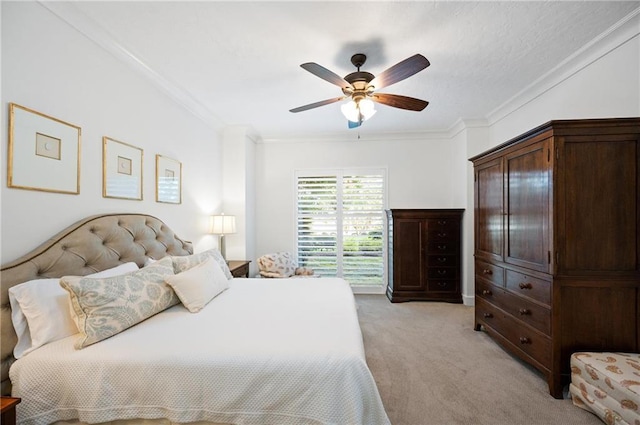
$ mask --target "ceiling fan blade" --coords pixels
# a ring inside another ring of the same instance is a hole
[[[419,72],[429,66],[431,64],[423,55],[417,54],[402,61],[382,72],[371,81],[369,85],[374,87],[376,90],[390,85],[405,79]]]
[[[344,89],[345,88],[351,87],[351,84],[338,75],[316,63],[311,62],[300,65],[304,69],[313,74],[327,81]]]
[[[372,101],[393,107],[408,110],[417,111],[421,111],[430,103],[420,99],[404,96],[391,94],[378,93],[374,93],[371,97]]]
[[[342,97],[338,97],[317,102],[298,107],[290,110],[290,112],[295,113],[303,111],[326,105],[337,102],[346,98],[346,96],[340,96]]]

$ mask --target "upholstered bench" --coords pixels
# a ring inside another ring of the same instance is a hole
[[[578,352],[571,355],[571,377],[570,392],[573,404],[597,415],[608,425],[621,424],[640,425],[640,354],[631,353],[591,352]]]

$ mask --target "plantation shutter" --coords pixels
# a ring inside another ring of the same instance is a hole
[[[297,191],[297,224],[296,233],[298,262],[300,266],[313,268],[316,275],[342,277],[354,286],[384,285],[384,244],[383,235],[385,199],[385,170],[354,171],[340,170],[333,170],[326,173],[309,173],[299,172],[296,177]]]

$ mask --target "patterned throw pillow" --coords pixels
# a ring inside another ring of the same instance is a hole
[[[278,278],[285,278],[290,277],[295,274],[297,266],[292,254],[289,252],[277,252],[279,253],[268,254],[264,255],[258,259],[258,263],[261,275],[265,277]]]
[[[148,318],[178,303],[179,299],[173,290],[165,281],[166,277],[174,274],[173,264],[170,257],[166,257],[138,271],[118,276],[106,278],[94,278],[71,276],[63,277],[60,281],[60,285],[69,292],[77,326],[81,336],[75,341],[75,348],[80,349],[115,335]]]
[[[225,260],[217,249],[211,249],[201,253],[185,256],[172,256],[174,271],[177,274],[189,269],[211,258],[216,261],[228,279],[232,279],[233,277]]]

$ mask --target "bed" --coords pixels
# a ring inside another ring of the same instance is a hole
[[[171,261],[187,263],[200,254],[194,254],[192,245],[178,237],[160,219],[144,214],[111,214],[89,217],[60,232],[34,251],[1,268],[2,310],[1,315],[2,393],[23,398],[17,408],[18,422],[26,425],[115,422],[119,423],[284,424],[389,424],[374,380],[367,366],[353,295],[345,280],[329,278],[305,279],[229,279],[227,287],[196,313],[187,310],[188,303],[179,302],[126,329],[78,348],[80,334],[74,334],[46,343],[15,359],[13,354],[18,342],[8,303],[9,288],[31,280],[46,285],[64,276],[95,276],[133,263],[139,271],[100,280],[119,284],[130,277],[146,273],[154,276]],[[65,278],[63,282],[96,282],[99,278]],[[184,269],[191,274],[198,267]]]

